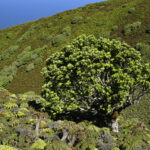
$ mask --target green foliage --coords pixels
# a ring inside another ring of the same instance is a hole
[[[14,45],[12,46],[11,46],[3,52],[0,56],[0,61],[3,60],[7,60],[8,59],[18,50],[19,46],[18,45]]]
[[[82,22],[83,18],[82,16],[76,16],[71,20],[71,24],[78,24]]]
[[[26,71],[29,72],[33,70],[35,68],[34,63],[32,63],[26,66]]]
[[[128,12],[128,13],[132,14],[135,10],[135,8],[133,7],[129,9]]]
[[[118,142],[120,146],[118,146],[122,149],[130,150],[134,150],[139,148],[140,149],[150,148],[150,146],[148,146],[148,141],[150,140],[150,136],[149,131],[145,125],[137,120],[137,119],[124,120],[124,118],[123,117],[120,121],[121,125],[120,134],[118,135],[119,139],[118,137]]]
[[[150,26],[146,28],[146,33],[150,34]]]
[[[0,150],[16,150],[18,149],[5,145],[0,145]]]
[[[135,47],[139,52],[140,50],[140,52],[144,58],[146,58],[148,61],[150,58],[150,45],[143,43],[137,43]]]
[[[131,24],[128,24],[125,26],[123,31],[124,35],[128,35],[129,34],[133,31],[138,29],[139,27],[140,29],[141,24],[142,23],[138,21]]]
[[[40,37],[40,40],[49,42],[50,41],[51,41],[53,37],[51,36],[53,35],[44,35]]]
[[[47,108],[53,118],[58,114],[65,113],[68,111],[78,110],[80,112],[88,112],[86,111],[97,113],[106,116],[113,113],[115,109],[116,110],[122,109],[127,103],[131,104],[135,103],[143,91],[148,92],[150,87],[150,72],[148,64],[142,65],[140,53],[125,43],[121,43],[120,41],[113,40],[111,41],[105,38],[101,38],[97,39],[93,36],[81,35],[70,44],[63,48],[60,52],[56,53],[49,57],[46,62],[46,66],[43,70],[43,74],[45,78],[45,83],[42,89],[42,96],[46,99],[49,104]],[[134,87],[142,87],[142,89],[139,88],[137,92]]]
[[[56,47],[60,45],[64,42],[65,42],[66,38],[66,35],[62,34],[60,34],[56,36],[52,39],[52,46]]]
[[[46,146],[46,144],[43,140],[39,139],[36,141],[35,141],[34,145],[33,143],[30,149],[33,150],[44,150]]]
[[[107,32],[103,32],[99,33],[99,37],[109,38],[111,33],[111,31],[105,31]]]
[[[47,28],[51,28],[53,25],[53,23],[48,23],[47,26]]]
[[[37,65],[41,64],[42,62],[42,58],[37,58],[34,60],[34,64]]]
[[[118,27],[119,26],[115,25],[113,26],[112,26],[111,30],[114,31],[118,29]]]
[[[28,50],[24,51],[20,54],[17,56],[16,65],[19,67],[26,64],[31,61],[36,59],[38,57],[47,49],[47,45],[44,46],[40,48],[38,48],[32,51]]]
[[[13,65],[8,66],[5,66],[0,72],[0,87],[4,87],[5,86],[12,81],[14,76],[16,75],[17,71],[17,67],[16,66],[12,64]]]
[[[72,27],[68,26],[64,28],[63,28],[61,32],[61,34],[65,35],[66,36],[70,36],[71,34],[71,28]]]

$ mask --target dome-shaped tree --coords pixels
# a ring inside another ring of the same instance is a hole
[[[148,64],[142,65],[140,53],[130,46],[123,42],[101,38],[97,39],[93,36],[81,35],[70,44],[63,48],[61,51],[54,54],[48,58],[46,62],[46,67],[42,70],[45,78],[45,84],[43,85],[42,92],[43,97],[47,100],[48,104],[47,108],[48,108],[50,113],[53,118],[58,114],[65,113],[69,111],[76,110],[83,112],[92,112],[106,117],[113,116],[114,112],[118,111],[119,112],[123,109],[130,105],[135,103],[140,100],[143,95],[150,92],[150,68]]]

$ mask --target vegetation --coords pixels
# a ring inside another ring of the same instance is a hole
[[[69,45],[62,49],[62,51],[54,54],[46,61],[46,67],[43,72],[45,79],[45,83],[42,90],[42,95],[48,102],[48,108],[51,116],[54,118],[61,114],[65,117],[65,113],[66,114],[71,111],[75,111],[88,114],[91,113],[95,114],[99,116],[103,116],[103,121],[105,121],[107,117],[113,116],[116,111],[119,112],[126,108],[126,107],[139,101],[144,94],[148,94],[150,91],[150,68],[149,64],[142,65],[140,53],[125,43],[120,42],[115,40],[110,41],[110,40],[103,38],[96,39],[94,36],[90,36],[82,35],[77,38]]]
[[[108,0],[108,1],[92,4],[72,10],[66,11],[52,16],[5,29],[0,30],[0,86],[7,89],[0,88],[0,149],[9,150],[35,150],[39,149],[48,150],[105,150],[146,150],[150,149],[150,116],[150,95],[146,95],[137,103],[122,110],[120,114],[116,111],[111,115],[108,113],[111,118],[100,116],[100,111],[105,112],[101,109],[97,109],[89,111],[87,106],[90,104],[90,100],[87,104],[87,99],[81,99],[85,104],[77,104],[75,99],[73,107],[68,107],[70,100],[61,99],[68,105],[63,105],[63,109],[58,111],[56,106],[57,117],[50,113],[52,106],[49,104],[54,101],[47,101],[37,94],[40,94],[44,80],[41,74],[41,70],[45,65],[45,60],[50,57],[56,56],[55,53],[59,54],[66,50],[63,48],[71,43],[70,42],[81,34],[86,34],[88,39],[92,33],[97,38],[91,37],[97,40],[99,38],[105,41],[104,44],[111,43],[117,39],[122,42],[116,42],[123,46],[124,40],[132,51],[128,53],[137,51],[131,55],[135,55],[141,53],[141,58],[140,62],[143,62],[142,66],[147,63],[150,63],[149,57],[150,37],[149,31],[150,23],[149,17],[150,11],[150,0]],[[115,133],[106,126],[112,117],[117,118],[117,124],[119,124],[119,132]],[[64,92],[68,98],[71,91],[67,79],[62,83],[67,83],[62,91],[68,86],[69,90]],[[118,107],[110,105],[110,109],[107,109],[109,104],[106,102],[106,112]],[[34,67],[33,71],[26,71],[26,67]],[[76,96],[77,98],[87,94],[83,92]],[[87,112],[82,109],[78,111],[81,106],[87,108]],[[127,81],[128,77],[123,80],[113,80],[116,81]],[[91,51],[96,52],[96,48],[92,48]],[[84,90],[88,91],[92,84]],[[78,68],[83,68],[81,62]],[[80,106],[73,111],[74,106]],[[73,98],[75,97],[75,93],[71,93]],[[88,80],[90,75],[86,72]],[[70,71],[70,65],[66,68]],[[72,60],[68,58],[67,63]],[[86,47],[82,52],[86,52]],[[79,48],[75,54],[81,50]],[[87,53],[88,57],[92,53]],[[123,52],[121,56],[127,54]],[[100,110],[97,114],[95,110]],[[55,117],[55,121],[50,119]],[[138,87],[135,91],[139,92]],[[135,47],[134,51],[131,47]],[[103,54],[107,54],[104,50]],[[116,103],[114,100],[110,102]],[[64,110],[65,106],[68,110]],[[85,71],[81,70],[82,74]],[[124,97],[124,94],[119,95]],[[69,48],[70,52],[73,51]],[[74,60],[75,64],[78,63]],[[86,66],[85,69],[90,66]],[[109,40],[104,39],[109,38]],[[72,81],[73,79],[68,79]],[[9,93],[6,89],[10,91]]]

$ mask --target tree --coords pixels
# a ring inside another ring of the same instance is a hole
[[[85,35],[81,35],[70,44],[63,48],[61,51],[54,54],[48,58],[46,62],[46,66],[43,70],[43,74],[45,78],[45,82],[42,88],[42,96],[46,99],[48,103],[47,107],[52,117],[55,118],[59,114],[65,113],[70,111],[77,110],[81,112],[92,112],[93,114],[97,114],[106,118],[110,116],[114,119],[112,127],[114,126],[118,128],[116,125],[117,124],[115,115],[114,114],[139,101],[144,94],[150,93],[150,69],[149,64],[142,64],[140,53],[133,48],[126,44],[126,43],[114,40],[110,40],[102,37],[98,39],[91,35],[87,36]]]

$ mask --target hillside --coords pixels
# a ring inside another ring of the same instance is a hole
[[[69,43],[78,36],[82,34],[88,35],[92,34],[96,37],[104,37],[124,41],[141,52],[142,58],[144,63],[150,63],[150,0],[107,0],[109,1],[86,5],[87,6],[67,11],[45,18],[23,24],[0,30],[0,103],[2,104],[0,107],[0,134],[1,138],[0,142],[0,150],[8,150],[1,145],[7,145],[25,150],[31,149],[60,150],[119,150],[118,147],[122,150],[136,150],[146,150],[150,148],[149,138],[150,120],[150,95],[144,96],[140,102],[131,106],[123,111],[119,123],[121,125],[119,134],[116,134],[110,131],[109,128],[101,128],[94,125],[89,121],[84,120],[83,122],[76,123],[72,121],[55,121],[51,120],[47,113],[41,113],[41,107],[46,103],[40,96],[39,97],[44,80],[41,73],[42,69],[45,65],[45,60],[54,53],[61,50],[65,45]],[[40,120],[39,127],[37,126],[39,120]],[[5,138],[9,136],[9,140]],[[41,144],[41,148],[37,146]],[[42,117],[42,121],[39,118]]]

